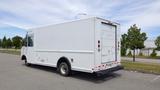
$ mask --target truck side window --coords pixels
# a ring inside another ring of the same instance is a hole
[[[33,35],[28,35],[28,47],[33,47]]]

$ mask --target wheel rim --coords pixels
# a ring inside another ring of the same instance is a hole
[[[68,66],[66,64],[62,64],[60,70],[63,75],[66,75],[68,72]]]

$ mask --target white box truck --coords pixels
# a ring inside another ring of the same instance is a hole
[[[26,44],[21,50],[21,59],[24,60],[26,65],[35,64],[47,66],[56,67],[60,74],[66,76],[70,74],[72,70],[85,72],[92,73],[105,73],[115,71],[121,69],[120,48],[120,25],[117,23],[112,22],[101,18],[95,17],[91,17],[89,18],[81,19],[73,21],[58,24],[50,25],[42,27],[34,28],[29,30],[26,36],[27,36]]]

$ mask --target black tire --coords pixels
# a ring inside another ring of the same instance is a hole
[[[23,60],[25,61],[25,65],[28,66],[32,65],[26,61],[28,60]]]
[[[71,72],[71,69],[68,63],[64,62],[61,62],[58,68],[59,73],[63,76],[69,76]]]

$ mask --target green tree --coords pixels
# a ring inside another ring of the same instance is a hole
[[[12,42],[10,38],[9,37],[6,41],[6,46],[7,48],[11,48],[12,46]]]
[[[4,36],[2,42],[2,48],[6,48],[6,43],[7,39],[6,41],[6,36]]]
[[[0,49],[2,46],[2,40],[0,38]]]
[[[158,36],[155,41],[155,45],[158,47],[155,49],[160,50],[160,36]]]
[[[144,45],[144,41],[147,39],[146,34],[147,33],[142,32],[144,33],[141,33],[141,29],[136,26],[136,24],[135,24],[129,28],[127,34],[128,46],[132,51],[133,49],[133,63],[135,60],[135,49],[141,49],[145,47]]]
[[[16,36],[12,38],[13,44],[13,45],[15,48],[16,49],[23,47],[22,46],[22,37],[18,36]]]
[[[127,38],[127,34],[123,34],[122,36],[121,34],[121,56],[125,56],[126,55],[127,47],[128,49],[127,45],[128,44],[127,40],[128,42]]]
[[[27,36],[24,38],[23,38],[22,42],[22,46],[27,46]]]

